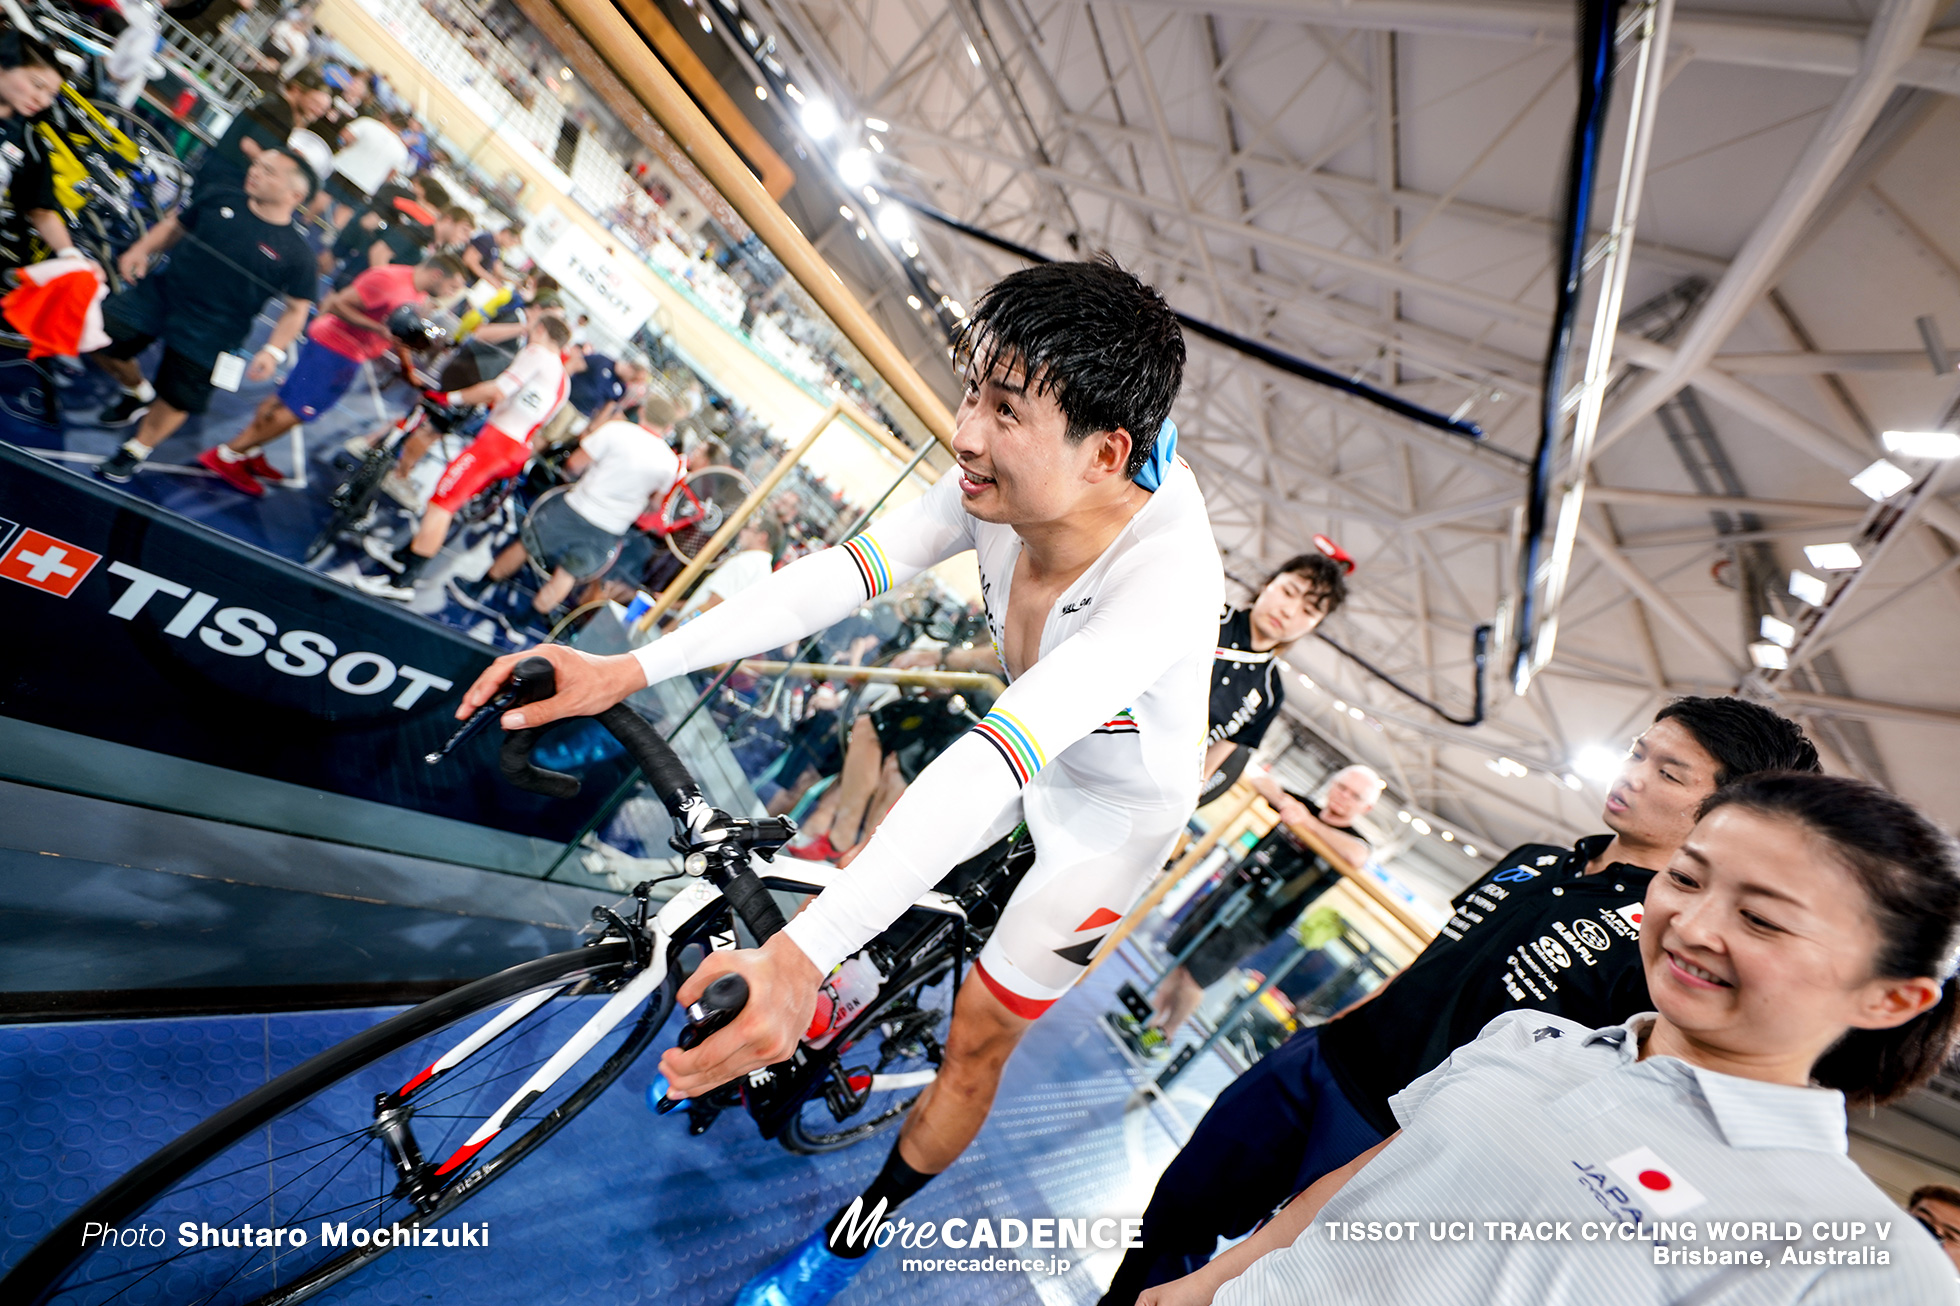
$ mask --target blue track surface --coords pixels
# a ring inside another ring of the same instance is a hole
[[[759,1138],[745,1114],[730,1112],[705,1137],[688,1137],[684,1112],[657,1118],[643,1104],[657,1056],[649,1051],[610,1091],[515,1171],[462,1209],[462,1218],[492,1227],[488,1249],[404,1250],[387,1256],[319,1299],[357,1304],[466,1299],[474,1303],[647,1302],[719,1306],[870,1180],[890,1146],[883,1136],[829,1157],[801,1158]],[[13,1263],[68,1211],[183,1129],[286,1069],[392,1012],[364,1011],[0,1028],[0,1271]],[[912,1219],[1137,1216],[1184,1130],[1164,1107],[1125,1108],[1134,1084],[1126,1062],[1097,1026],[1127,968],[1119,960],[1100,970],[1038,1023],[1013,1060],[989,1122],[972,1149],[905,1208]],[[1113,1252],[1077,1261],[1066,1273],[906,1271],[887,1247],[838,1301],[844,1306],[883,1302],[1092,1303],[1116,1266]],[[1193,1124],[1225,1075],[1209,1058],[1178,1081],[1174,1112]]]

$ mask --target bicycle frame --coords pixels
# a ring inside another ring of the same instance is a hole
[[[651,923],[647,964],[572,1035],[563,1046],[516,1089],[432,1174],[444,1177],[464,1166],[523,1114],[524,1110],[670,979],[670,949],[675,939],[690,939],[727,905],[720,888],[696,878],[663,904]],[[517,998],[493,1019],[449,1049],[376,1107],[379,1115],[396,1110],[563,990],[554,987]],[[812,866],[793,877],[773,873],[762,877],[766,886],[791,892],[820,893],[837,873],[830,867]],[[933,890],[914,902],[918,909],[955,919],[963,933],[967,914],[955,899]],[[932,1071],[874,1077],[871,1088],[881,1090],[923,1086],[932,1079]],[[849,1040],[849,1025],[833,1046],[819,1050],[812,1063],[825,1071]],[[466,1175],[459,1183],[469,1185],[473,1177]]]

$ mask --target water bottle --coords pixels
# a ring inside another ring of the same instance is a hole
[[[805,1039],[813,1048],[825,1047],[840,1029],[849,1023],[878,993],[885,979],[877,964],[868,954],[862,952],[847,959],[833,971],[819,991],[815,1013]]]

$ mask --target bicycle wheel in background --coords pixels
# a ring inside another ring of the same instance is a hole
[[[0,1284],[0,1301],[68,1306],[290,1303],[305,1300],[391,1250],[373,1245],[374,1231],[435,1225],[550,1137],[612,1083],[654,1039],[671,1007],[672,977],[478,1151],[443,1176],[425,1174],[419,1210],[393,1158],[401,1149],[438,1167],[592,1015],[627,975],[629,945],[613,942],[527,962],[405,1011],[314,1057],[197,1125],[89,1201],[49,1235]],[[175,1231],[182,1220],[221,1229],[305,1229],[307,1238],[299,1247],[176,1247]],[[520,1020],[433,1079],[420,1077],[439,1058],[519,1001],[539,1004]],[[171,1231],[165,1247],[83,1247],[81,1234],[90,1222],[117,1228],[143,1224]],[[325,1246],[320,1229],[345,1221],[349,1240],[344,1246]]]
[[[684,563],[691,562],[728,517],[733,513],[753,490],[753,484],[738,470],[725,466],[709,466],[689,474],[679,488],[662,503],[661,522],[668,549]]]
[[[903,1120],[936,1073],[953,1002],[951,952],[943,952],[925,965],[921,977],[889,993],[867,1018],[852,1043],[841,1051],[838,1062],[854,1095],[865,1094],[862,1106],[839,1120],[828,1095],[819,1093],[806,1100],[786,1123],[780,1138],[786,1150],[811,1155],[839,1150],[890,1130]]]

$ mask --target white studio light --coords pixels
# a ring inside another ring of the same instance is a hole
[[[1334,710],[1338,713],[1346,713],[1348,706],[1345,702],[1337,699],[1333,704]]]
[[[1805,546],[1804,551],[1806,557],[1813,566],[1826,571],[1854,570],[1862,566],[1862,559],[1853,545],[1845,541],[1825,544]]]
[[[867,185],[862,188],[862,193],[869,207],[876,207],[882,199],[873,187]]]
[[[861,225],[856,228],[856,236],[861,241],[868,239],[868,230]]]
[[[1412,818],[1411,813],[1406,810],[1398,810],[1397,817],[1400,822],[1406,824],[1411,822]]]
[[[1849,479],[1851,485],[1872,500],[1881,502],[1894,496],[1910,486],[1915,479],[1912,474],[1881,457]]]
[[[1582,782],[1579,776],[1568,771],[1559,779],[1568,790],[1577,791],[1582,787]]]
[[[828,101],[818,96],[811,96],[805,100],[799,118],[804,129],[813,139],[821,141],[829,138],[837,129],[839,122],[836,112]]]
[[[795,84],[786,82],[784,88],[784,93],[795,103],[802,106],[806,101],[805,97]]]
[[[887,239],[895,241],[903,240],[911,234],[911,222],[906,212],[899,204],[888,204],[881,207],[876,223],[878,229]]]
[[[866,150],[859,148],[845,151],[837,157],[836,167],[839,178],[848,186],[854,189],[865,187],[874,179],[875,170],[871,154]],[[805,112],[806,118],[810,110],[806,108]]]
[[[754,88],[757,99],[766,101],[768,97],[767,89],[763,85],[758,85]]]
[[[1456,839],[1452,831],[1445,830],[1440,833],[1440,838],[1446,842],[1452,842]]]
[[[1765,641],[1751,643],[1748,647],[1749,654],[1754,665],[1765,670],[1786,670],[1789,665],[1788,651],[1780,645]]]
[[[1432,828],[1426,820],[1418,817],[1411,820],[1411,827],[1420,835],[1426,835],[1430,834]]]
[[[1602,784],[1609,784],[1621,775],[1626,761],[1624,752],[1601,745],[1588,745],[1580,750],[1572,761],[1572,770],[1580,777]]]
[[[920,253],[920,248],[916,242],[909,239],[900,241],[903,254],[909,259],[917,259]]]
[[[699,16],[699,22],[702,29],[705,33],[712,33],[714,29],[710,18],[704,13]]]
[[[1497,774],[1510,778],[1525,778],[1529,773],[1528,767],[1508,757],[1499,757],[1486,762],[1487,768]]]
[[[877,132],[888,132],[890,128],[888,123],[882,119],[872,118],[866,118],[863,123],[867,130]]]
[[[1355,720],[1360,720],[1364,719],[1365,713],[1359,706],[1350,706],[1348,710],[1348,715]]]
[[[872,150],[878,153],[885,153],[885,148],[881,139],[875,135],[867,137],[870,146]]]
[[[1884,431],[1881,437],[1883,446],[1887,451],[1904,457],[1945,460],[1960,456],[1960,434],[1946,431]]]
[[[915,295],[907,295],[907,304],[915,311],[923,309],[923,302]]]
[[[1478,856],[1478,850],[1472,845],[1465,844],[1462,849],[1467,856],[1474,858]]]
[[[1792,648],[1796,639],[1796,630],[1793,625],[1768,614],[1764,614],[1760,619],[1759,632],[1764,639],[1784,649]]]
[[[1302,686],[1309,690],[1315,690],[1316,686],[1314,682],[1304,674],[1300,674],[1298,678]]]
[[[1787,590],[1792,596],[1813,607],[1820,606],[1825,602],[1828,592],[1828,583],[1821,578],[1801,570],[1793,570],[1790,574]]]

